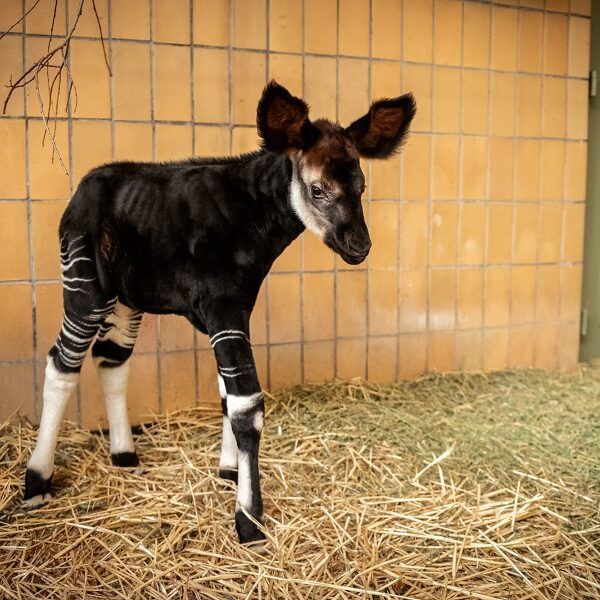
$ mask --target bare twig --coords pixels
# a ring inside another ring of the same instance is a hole
[[[55,137],[53,132],[50,132],[48,121],[44,112],[43,107],[43,101],[40,95],[38,74],[36,73],[35,81],[36,87],[36,92],[39,104],[42,108],[41,114],[45,129],[44,139],[47,133],[51,141],[53,148],[53,152],[52,156],[57,155],[58,159],[66,174],[68,174],[68,171],[63,161],[59,151],[56,145]]]
[[[28,68],[24,72],[14,83],[11,78],[8,93],[3,106],[3,113],[6,113],[6,108],[11,97],[15,90],[20,87],[24,87],[33,80],[42,69],[51,67],[50,62],[53,57],[60,52],[62,55],[62,63],[56,66],[62,69],[65,65],[71,40],[77,26],[85,0],[80,0],[77,15],[71,28],[62,43],[51,50],[37,60]]]
[[[98,26],[103,52],[106,66],[109,73],[112,77],[112,74],[106,49],[105,40],[99,15],[97,9],[95,0],[91,0],[92,6],[95,14],[96,20]]]
[[[74,20],[64,39],[56,47],[51,48],[55,33],[58,0],[55,0],[46,54],[40,57],[23,72],[15,81],[11,78],[7,86],[8,92],[3,104],[3,114],[6,114],[8,104],[15,90],[23,88],[34,82],[36,94],[45,130],[42,142],[43,145],[47,136],[51,139],[53,149],[52,154],[52,160],[57,155],[61,165],[68,175],[67,169],[58,149],[55,138],[60,100],[62,91],[63,69],[66,73],[66,91],[65,112],[68,111],[72,95],[74,96],[73,113],[77,108],[77,91],[68,62],[71,42],[77,28],[86,0],[79,0]],[[112,76],[99,14],[94,0],[89,0],[94,12],[100,35],[103,53],[108,73]],[[44,106],[44,102],[40,91],[39,80],[40,74],[45,71],[48,94],[48,107]],[[39,4],[40,0],[37,0],[33,6],[14,24],[7,31],[0,35],[0,39],[15,27]],[[57,70],[52,78],[50,74],[51,69]],[[57,64],[51,64],[54,58],[58,59]],[[53,120],[52,128],[49,124]]]
[[[47,51],[50,51],[51,42],[52,42],[54,34],[54,29],[56,21],[56,17],[58,6],[58,0],[55,0],[54,4],[52,20],[49,41],[48,39]]]
[[[36,0],[36,1],[31,8],[22,15],[14,24],[1,34],[0,35],[0,40],[4,37],[10,32],[30,14],[37,6],[41,0]]]
[[[55,82],[57,78],[60,78],[61,70],[59,69],[52,82],[52,85],[50,82],[50,71],[49,66],[46,66],[46,77],[48,89],[49,106],[48,107],[48,115],[47,117],[49,120],[52,107],[52,94]],[[54,0],[54,3],[52,21],[50,31],[50,35],[47,46],[47,52],[51,51],[50,50],[54,35],[54,31],[58,6],[58,0]],[[56,128],[57,124],[56,119],[54,120],[53,135],[56,135]],[[45,130],[42,141],[42,145],[44,145],[46,136],[46,132]],[[58,101],[60,97],[60,85],[59,88],[59,93],[55,104],[58,105]],[[54,145],[53,147],[52,160],[54,159]]]

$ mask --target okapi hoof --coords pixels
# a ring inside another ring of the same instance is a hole
[[[50,492],[52,476],[48,478],[43,478],[41,474],[33,469],[26,469],[24,500],[21,507],[28,509],[36,508],[48,502],[52,497]]]
[[[258,527],[256,523],[249,518],[242,510],[236,510],[235,515],[235,525],[240,543],[252,545],[252,547],[257,547],[263,544],[266,539],[264,532]]]
[[[136,452],[134,451],[132,452],[128,452],[112,453],[111,455],[112,465],[119,467],[138,467],[140,463]]]
[[[238,471],[234,469],[223,468],[219,468],[218,474],[220,478],[224,479],[229,480],[237,484],[238,480]]]

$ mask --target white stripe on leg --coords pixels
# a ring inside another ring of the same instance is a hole
[[[235,423],[236,421],[250,419],[251,427],[256,435],[256,447],[252,449],[238,449],[238,481],[237,508],[242,507],[251,514],[255,511],[256,501],[260,502],[260,485],[258,480],[253,481],[253,462],[258,460],[258,447],[260,436],[263,426],[263,410],[258,408],[263,400],[262,391],[244,396],[227,394],[227,407],[230,420]],[[261,517],[254,513],[253,517]]]
[[[243,508],[250,513],[251,513],[253,494],[251,475],[250,455],[246,452],[240,451],[238,454],[238,485],[236,509]]]
[[[238,461],[238,453],[237,444],[231,425],[229,418],[223,414],[222,444],[219,465],[219,469],[237,469]]]
[[[105,400],[109,425],[110,447],[111,454],[117,454],[125,452],[135,452],[134,444],[127,409],[127,390],[129,374],[129,360],[119,366],[113,367],[98,367],[98,362],[103,361],[102,357],[96,357],[95,361]]]
[[[253,394],[245,396],[230,394],[227,395],[227,406],[230,419],[233,419],[236,414],[240,414],[249,411],[257,406],[260,402],[262,398],[262,392],[258,392]]]
[[[218,375],[217,374],[219,391],[221,399],[225,399],[227,396],[227,392],[225,384],[223,378],[220,376],[222,375]]]
[[[112,341],[123,348],[133,348],[141,325],[142,313],[134,310],[124,305],[117,301],[112,311],[105,319],[100,331],[98,338],[100,340],[108,340]]]
[[[229,469],[233,470],[237,469],[238,459],[237,461],[238,454],[237,443],[232,429],[230,420],[227,415],[223,414],[222,436],[222,440],[219,467],[221,469]],[[227,394],[225,384],[223,378],[218,374],[218,379],[219,391],[222,399],[226,398]]]
[[[28,464],[28,468],[34,470],[46,479],[52,475],[54,464],[54,454],[59,430],[67,404],[77,384],[79,377],[79,373],[64,373],[57,370],[51,357],[48,357],[45,372],[45,379],[43,393],[43,408],[36,446]]]

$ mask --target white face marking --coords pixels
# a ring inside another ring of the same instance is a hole
[[[45,379],[43,393],[43,408],[36,446],[27,467],[33,469],[46,479],[52,475],[54,465],[54,455],[59,429],[66,407],[79,379],[79,373],[63,373],[57,370],[52,359],[48,356],[45,372]]]
[[[326,228],[323,224],[319,223],[314,214],[307,205],[302,194],[302,183],[299,177],[299,168],[295,159],[292,159],[293,169],[292,178],[290,186],[290,203],[294,211],[300,220],[308,230],[315,234],[319,239],[323,240],[326,232]],[[315,172],[313,179],[318,179]]]
[[[104,357],[95,357],[94,359],[104,395],[109,424],[110,442],[110,450],[112,454],[134,451],[134,444],[127,409],[127,389],[129,374],[129,360],[117,367],[106,368],[98,367],[98,363],[104,361]]]

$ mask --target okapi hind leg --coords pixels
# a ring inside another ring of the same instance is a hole
[[[25,479],[24,506],[31,508],[39,506],[51,498],[51,483],[54,466],[54,454],[59,430],[67,404],[78,383],[79,372],[62,371],[56,365],[63,366],[56,344],[48,355],[45,373],[45,379],[43,393],[43,408],[36,445],[28,463]]]
[[[54,467],[54,455],[59,429],[67,404],[78,383],[80,370],[87,351],[105,318],[113,309],[117,298],[109,299],[101,288],[96,268],[94,251],[86,235],[72,232],[64,232],[61,239],[61,265],[64,308],[62,325],[58,338],[48,354],[43,392],[43,406],[36,446],[28,463],[25,479],[24,501],[26,506],[33,507],[41,504],[49,498]]]
[[[127,388],[129,376],[130,360],[141,324],[143,313],[117,302],[112,312],[106,318],[101,328],[97,339],[92,348],[92,353],[104,395],[109,425],[110,447],[112,464],[119,467],[138,467],[139,461],[135,448],[127,410]]]
[[[111,313],[117,298],[108,301],[100,291],[95,274],[94,264],[86,245],[81,241],[84,236],[79,236],[66,243],[63,238],[61,257],[63,276],[64,310],[62,327],[56,342],[48,354],[43,392],[43,406],[36,446],[28,463],[25,479],[24,505],[31,508],[43,504],[50,496],[52,475],[54,468],[54,454],[59,431],[66,407],[78,383],[80,370],[87,351],[107,314]]]

